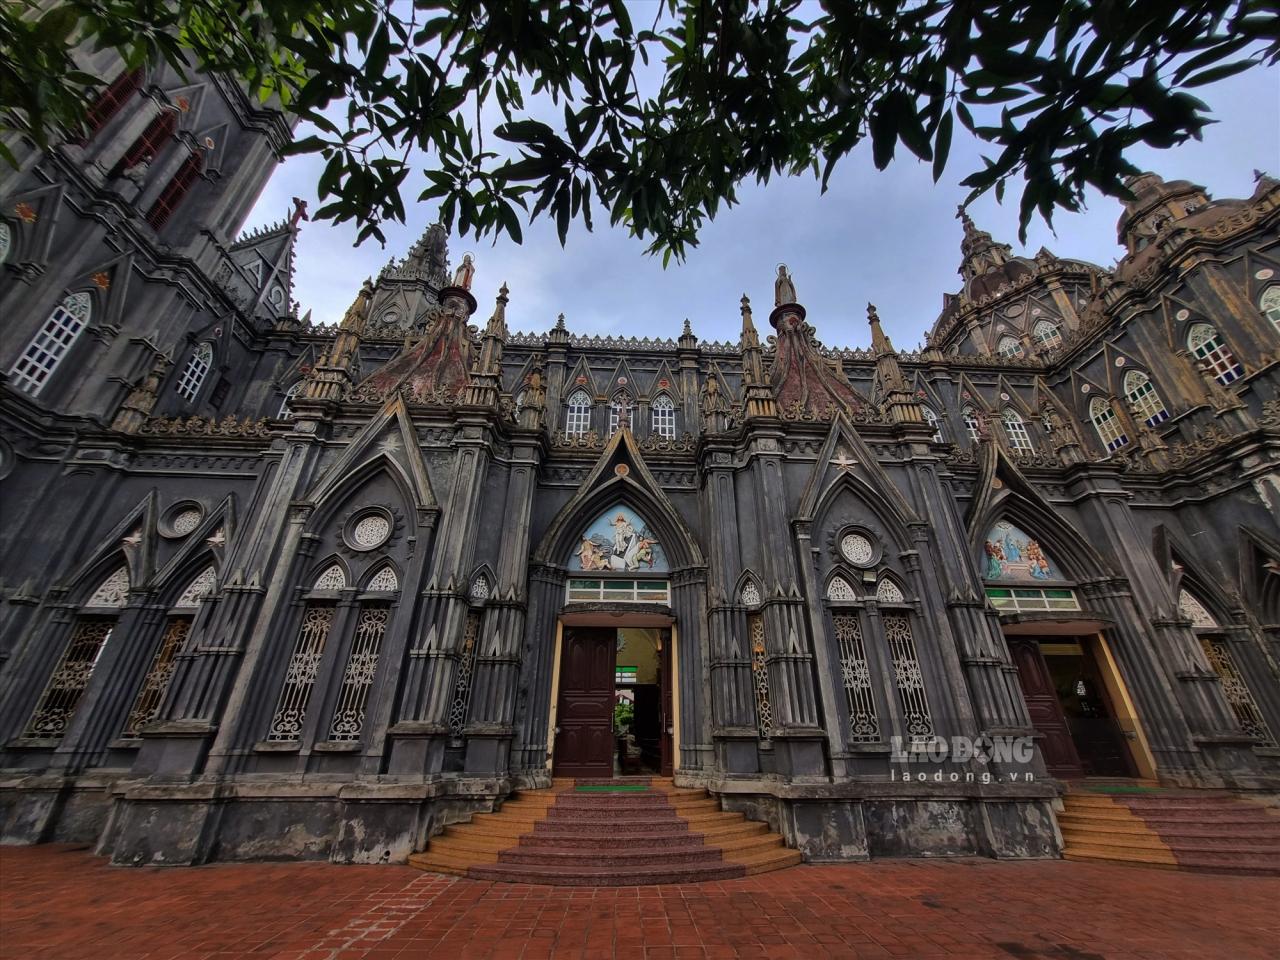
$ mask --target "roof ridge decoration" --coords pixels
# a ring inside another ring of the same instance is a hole
[[[875,410],[874,405],[834,372],[824,356],[822,346],[816,339],[814,327],[805,321],[806,311],[795,299],[795,285],[785,265],[779,265],[775,288],[775,307],[769,319],[778,334],[768,339],[775,344],[776,352],[768,377],[773,394],[784,419],[805,420],[830,420],[833,411],[843,410],[856,419],[864,419]]]

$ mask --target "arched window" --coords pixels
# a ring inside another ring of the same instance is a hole
[[[83,142],[101,130],[106,124],[141,87],[144,74],[141,67],[119,75],[99,96],[97,100],[87,113],[85,124],[86,130]]]
[[[377,571],[370,579],[366,585],[366,590],[372,592],[392,592],[399,589],[399,582],[395,570],[391,565],[387,564]]]
[[[177,171],[147,212],[146,219],[153,229],[158,230],[162,229],[194,185],[200,174],[204,159],[204,154],[200,149],[190,151]]]
[[[1021,417],[1012,407],[1005,407],[1002,411],[1001,416],[1010,447],[1016,454],[1031,454],[1034,450],[1029,434]]]
[[[589,394],[583,389],[577,389],[572,392],[568,398],[567,403],[566,434],[573,436],[587,433],[590,428],[590,424],[592,404]]]
[[[1134,370],[1124,374],[1123,385],[1126,398],[1136,415],[1143,418],[1149,426],[1154,426],[1169,418],[1169,413],[1146,372]]]
[[[1016,338],[1007,335],[1000,338],[997,345],[997,353],[1002,356],[1009,357],[1022,357],[1022,345]]]
[[[1112,452],[1121,448],[1129,443],[1129,439],[1124,432],[1123,427],[1109,400],[1095,396],[1089,403],[1089,415],[1107,451]]]
[[[69,295],[58,304],[11,369],[10,376],[13,384],[31,395],[37,395],[88,323],[91,312],[91,299],[88,293],[82,292]]]
[[[857,595],[846,579],[838,575],[833,577],[828,584],[827,591],[827,598],[832,601],[845,602],[857,600]]]
[[[1060,328],[1049,320],[1042,319],[1033,326],[1032,334],[1035,341],[1046,349],[1055,349],[1063,343]]]
[[[881,603],[905,603],[905,597],[901,589],[891,577],[883,575],[877,583],[876,592],[876,600]]]
[[[129,713],[122,733],[124,737],[137,737],[143,726],[155,719],[175,668],[175,659],[190,633],[196,610],[201,600],[213,591],[216,583],[216,572],[211,564],[190,581],[174,603],[156,651]]]
[[[278,414],[278,419],[291,419],[293,416],[293,410],[290,402],[299,394],[305,381],[300,380],[288,388],[284,395]]]
[[[1279,333],[1280,331],[1280,284],[1272,284],[1266,288],[1261,297],[1259,303],[1261,311],[1270,321]],[[3,262],[3,254],[0,252],[0,262]]]
[[[188,401],[194,401],[199,392],[213,361],[213,348],[209,342],[202,342],[196,348],[182,372],[177,385],[177,393]]]
[[[1187,343],[1190,351],[1197,359],[1206,362],[1210,371],[1221,384],[1226,385],[1243,376],[1244,371],[1222,339],[1215,327],[1207,323],[1199,322],[1192,325],[1188,333]]]
[[[0,264],[2,264],[7,260],[12,244],[12,235],[10,226],[4,220],[0,220]]]
[[[323,571],[317,578],[312,587],[316,591],[333,591],[345,589],[346,585],[346,577],[342,567],[335,563]]]
[[[971,442],[978,443],[981,435],[980,427],[980,423],[976,413],[972,407],[967,406],[962,409],[962,418],[968,435]]]
[[[923,418],[933,427],[934,432],[932,438],[932,442],[939,443],[943,442],[943,434],[940,420],[937,414],[926,404],[921,406]]]
[[[619,392],[614,398],[610,406],[609,427],[610,436],[617,431],[625,411],[627,429],[634,430],[634,406],[629,395],[624,392]]]
[[[122,564],[104,579],[84,604],[81,615],[74,621],[67,646],[57,664],[27,725],[24,736],[29,738],[61,739],[69,727],[75,712],[88,686],[95,667],[116,625],[119,610],[127,605],[130,582],[127,566]]]
[[[651,407],[651,416],[652,432],[667,438],[674,438],[676,430],[675,425],[675,409],[674,404],[670,397],[665,394],[661,394],[653,400]]]
[[[1210,665],[1219,678],[1223,693],[1241,729],[1261,746],[1274,746],[1276,741],[1237,663],[1229,641],[1222,634],[1218,620],[1201,601],[1183,587],[1178,594],[1178,606],[1180,614],[1190,621]]]
[[[145,160],[153,164],[173,139],[178,127],[177,112],[172,110],[162,110],[135,141],[117,163],[111,172],[111,177],[117,177]]]

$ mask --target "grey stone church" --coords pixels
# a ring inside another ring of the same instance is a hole
[[[42,154],[13,142],[21,167],[0,179],[0,821],[5,841],[88,841],[119,863],[186,863],[263,856],[402,861],[445,825],[554,778],[664,773],[772,826],[811,860],[922,854],[1057,856],[1056,806],[1064,783],[1091,778],[1249,791],[1280,784],[1280,182],[1262,174],[1247,199],[1212,200],[1200,185],[1135,177],[1117,229],[1126,253],[1113,270],[1042,251],[1023,258],[963,217],[957,228],[961,277],[919,352],[896,351],[869,310],[871,349],[827,347],[817,338],[840,318],[808,316],[791,275],[740,278],[764,309],[743,298],[738,342],[584,337],[560,321],[542,334],[510,333],[507,289],[481,298],[470,259],[452,263],[439,225],[363,287],[337,327],[299,317],[290,286],[301,210],[274,227],[239,233],[291,133],[286,120],[219,78],[180,79],[162,70],[120,73],[92,110],[92,135]]]

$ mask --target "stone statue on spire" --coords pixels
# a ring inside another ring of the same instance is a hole
[[[462,262],[454,273],[453,286],[469,291],[475,272],[474,264],[470,254],[464,254]]]
[[[797,302],[797,295],[793,280],[785,263],[779,263],[777,270],[777,276],[775,280],[775,307]]]

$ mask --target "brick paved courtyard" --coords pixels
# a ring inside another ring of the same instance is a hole
[[[1280,880],[1211,876],[1076,862],[902,861],[842,866],[805,866],[740,880],[668,887],[589,889],[516,886],[450,878],[396,866],[345,867],[322,864],[223,864],[194,868],[113,868],[78,846],[0,847],[0,957],[27,960],[88,960],[249,957],[270,960],[349,960],[611,957],[640,960],[734,957],[1042,958],[1052,960],[1208,958],[1275,958],[1280,940]]]

